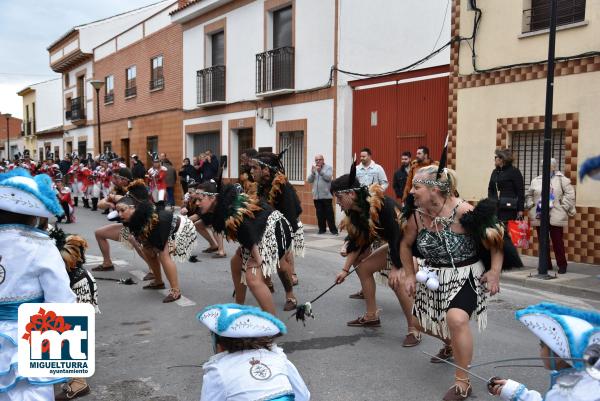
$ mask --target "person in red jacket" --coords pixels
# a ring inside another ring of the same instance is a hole
[[[60,172],[54,176],[54,181],[58,200],[64,211],[64,216],[58,217],[58,223],[62,223],[63,218],[66,218],[65,224],[75,223],[74,205],[73,200],[71,193],[71,189],[63,184],[63,179],[62,175]]]
[[[150,189],[150,193],[153,201],[157,206],[157,209],[164,209],[165,205],[166,191],[167,186],[166,182],[167,168],[161,165],[161,163],[157,153],[151,154],[153,161],[152,169],[151,167],[147,173],[147,181]]]

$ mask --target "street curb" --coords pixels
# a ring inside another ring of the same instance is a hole
[[[588,288],[584,288],[562,284],[553,284],[551,280],[544,280],[528,277],[524,279],[520,277],[515,277],[505,273],[501,277],[501,282],[505,282],[527,288],[537,289],[564,295],[590,299],[593,300],[600,300],[600,289]]]

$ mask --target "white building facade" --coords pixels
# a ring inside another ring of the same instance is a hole
[[[334,166],[335,176],[343,175],[350,167],[352,149],[352,89],[347,82],[357,76],[339,73],[334,67],[351,72],[378,73],[390,71],[411,63],[424,56],[422,49],[434,46],[436,39],[442,45],[449,40],[449,10],[443,0],[410,4],[404,2],[348,0],[260,0],[252,1],[213,0],[209,1],[180,1],[180,8],[172,14],[172,20],[183,25],[183,154],[189,157],[196,156],[207,148],[220,155],[228,155],[228,165],[223,176],[233,179],[238,177],[238,156],[243,149],[252,147],[276,152],[289,148],[284,160],[287,174],[299,193],[303,204],[303,220],[314,223],[314,210],[309,186],[305,181],[316,154],[324,154],[326,163]],[[449,53],[446,49],[417,68],[449,64]]]

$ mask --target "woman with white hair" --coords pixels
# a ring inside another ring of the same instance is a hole
[[[558,169],[558,161],[552,157],[550,165],[550,197],[548,201],[550,205],[550,235],[558,269],[558,273],[562,274],[566,273],[567,267],[563,237],[563,227],[567,227],[569,217],[574,216],[576,212],[575,205],[575,191],[569,178],[565,177],[563,173]],[[531,225],[535,227],[537,232],[538,238],[540,237],[540,219],[542,204],[542,174],[533,179],[525,195],[525,208],[529,210],[529,218]],[[551,269],[552,264],[550,258],[550,254],[548,254],[548,265]]]

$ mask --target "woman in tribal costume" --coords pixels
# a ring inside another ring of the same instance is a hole
[[[282,270],[281,264],[286,255],[291,252],[292,240],[292,234],[290,224],[280,212],[272,209],[269,205],[253,196],[243,193],[240,184],[226,185],[217,193],[206,191],[207,187],[205,183],[200,185],[197,204],[203,214],[209,213],[213,214],[213,228],[219,233],[223,233],[228,240],[239,242],[240,248],[232,258],[231,265],[232,277],[235,289],[235,300],[239,305],[244,303],[247,286],[250,290],[263,310],[275,315],[275,308],[271,292],[264,280],[275,273],[287,276],[287,271]],[[286,290],[286,296],[295,298],[291,284]]]
[[[494,202],[483,200],[475,208],[457,196],[457,178],[453,170],[435,166],[430,166],[419,169],[413,180],[411,194],[415,199],[408,199],[404,215],[403,238],[401,244],[401,259],[404,264],[411,264],[414,256],[425,259],[425,270],[419,272],[420,282],[416,287],[414,311],[417,326],[423,331],[442,340],[445,346],[431,362],[436,362],[453,357],[457,365],[467,369],[471,361],[473,352],[473,341],[469,320],[474,315],[480,330],[484,329],[487,323],[487,296],[496,294],[499,290],[499,277],[503,262],[503,242],[504,228],[496,219]],[[455,375],[455,383],[446,393],[443,400],[465,400],[473,392],[466,372],[457,369]],[[405,285],[409,294],[415,294],[415,276],[406,271]],[[391,285],[395,288],[401,287],[399,270],[393,269],[390,276]]]
[[[188,259],[193,248],[197,234],[193,223],[187,217],[174,215],[172,211],[158,210],[150,200],[148,191],[143,180],[136,180],[128,188],[128,193],[118,201],[116,206],[120,217],[123,223],[141,246],[146,260],[154,276],[154,280],[143,288],[146,289],[165,289],[162,279],[161,268],[164,270],[171,287],[168,295],[163,299],[164,303],[172,302],[181,298],[181,291],[179,286],[177,270],[175,260],[184,261]]]
[[[366,304],[366,313],[358,318],[347,323],[349,327],[380,327],[380,320],[376,300],[376,288],[374,275],[378,275],[383,282],[388,282],[387,277],[391,267],[400,268],[399,248],[401,237],[401,233],[398,220],[400,212],[395,202],[384,194],[382,187],[378,184],[374,184],[369,187],[361,186],[355,176],[356,169],[353,163],[350,175],[343,175],[332,182],[331,190],[335,197],[337,203],[342,209],[346,215],[341,226],[348,231],[346,250],[347,255],[343,270],[335,277],[338,284],[344,281],[351,266],[357,266],[356,271],[359,277]],[[420,334],[410,323],[412,319],[412,303],[404,289],[400,287],[394,290],[407,317],[409,335],[405,340],[406,346],[416,346],[420,341]]]

